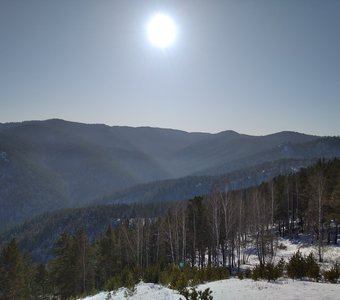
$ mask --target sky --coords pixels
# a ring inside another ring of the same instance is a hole
[[[0,0],[0,123],[27,120],[41,120],[56,118],[87,123],[102,123],[110,125],[146,126],[181,129],[187,131],[218,132],[225,130],[234,130],[241,133],[259,135],[288,130],[320,135],[340,135],[340,0],[249,0],[219,1],[183,0],[179,1],[85,0]],[[156,48],[148,40],[146,28],[151,16],[162,11],[174,20],[178,33],[175,41],[169,48]]]

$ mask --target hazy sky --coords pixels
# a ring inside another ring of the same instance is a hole
[[[175,128],[191,131],[215,132],[230,129],[249,134],[265,134],[283,130],[290,130],[322,135],[340,135],[340,0],[280,0],[218,1],[206,0],[156,1],[48,0],[0,0],[0,122],[55,118],[91,123],[105,123],[111,125],[147,126]],[[146,25],[151,15],[158,11],[166,13],[174,19],[178,28],[178,35],[174,45],[163,50],[152,46],[147,38]]]

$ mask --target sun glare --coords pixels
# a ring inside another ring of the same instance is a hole
[[[150,41],[153,46],[161,48],[165,48],[169,46],[174,42],[176,38],[177,32],[176,26],[173,20],[168,16],[162,13],[157,13],[152,17],[147,26],[147,31],[148,37]]]

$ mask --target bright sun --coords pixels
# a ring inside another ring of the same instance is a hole
[[[147,31],[148,37],[152,45],[161,48],[165,48],[169,46],[174,42],[176,38],[177,32],[176,26],[173,20],[168,16],[162,13],[157,13],[152,17],[147,26]]]

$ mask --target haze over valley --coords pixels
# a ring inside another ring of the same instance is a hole
[[[226,131],[217,134],[201,133],[190,133],[178,130],[142,127],[137,128],[84,124],[55,119],[44,121],[30,121],[19,123],[6,123],[0,125],[1,176],[0,181],[1,227],[20,222],[40,213],[54,209],[107,203],[152,202],[180,200],[208,194],[219,184],[219,189],[232,189],[256,185],[277,175],[290,173],[307,166],[322,158],[330,159],[340,156],[340,139],[336,137],[321,137],[292,132],[282,132],[265,136],[252,136]]]

